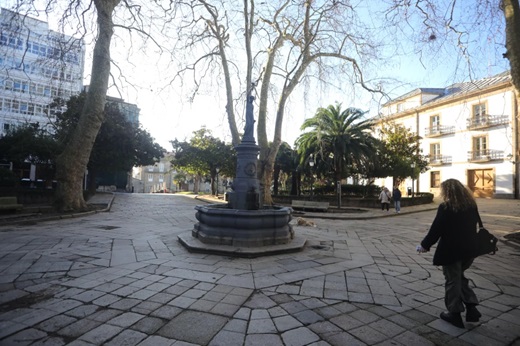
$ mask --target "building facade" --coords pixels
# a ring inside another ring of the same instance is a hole
[[[469,187],[475,197],[490,198],[519,198],[519,120],[518,107],[508,71],[495,76],[471,82],[455,84],[445,88],[422,88],[416,89],[383,105],[379,125],[388,121],[404,126],[422,138],[420,145],[423,155],[427,155],[429,162],[429,171],[420,174],[419,179],[407,181],[403,184],[409,187],[413,184],[413,191],[430,192],[437,196],[440,191],[440,182],[450,178],[457,179]],[[376,182],[381,185],[390,186],[391,181],[386,179]]]
[[[133,173],[133,177],[131,185],[129,188],[132,192],[139,193],[148,193],[171,192],[175,192],[179,190],[174,179],[176,172],[172,170],[172,166],[171,162],[173,158],[173,153],[166,153],[158,162],[153,165],[135,167]]]
[[[39,20],[21,15],[9,10],[1,8],[0,13],[0,135],[4,134],[11,129],[22,124],[38,124],[52,132],[52,123],[55,118],[49,108],[50,103],[57,97],[67,99],[73,95],[81,92],[83,83],[85,48],[83,41],[54,31],[50,30],[47,23]]]

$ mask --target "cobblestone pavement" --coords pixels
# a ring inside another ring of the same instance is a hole
[[[384,214],[380,211],[372,211],[363,219],[321,219],[310,213],[303,217],[316,223],[316,227],[295,226],[295,231],[309,240],[302,252],[251,259],[189,253],[177,242],[177,235],[191,229],[196,221],[194,206],[203,202],[182,196],[168,195],[118,194],[109,212],[27,225],[0,226],[0,345],[321,345],[520,345],[520,249],[501,243],[497,255],[477,258],[467,274],[481,302],[479,309],[483,315],[479,323],[466,323],[466,329],[456,328],[437,318],[444,309],[442,271],[431,264],[432,254],[417,255],[415,247],[425,234],[435,214],[431,207],[406,208],[401,215]],[[484,223],[499,235],[520,230],[520,201],[481,200],[479,204]]]

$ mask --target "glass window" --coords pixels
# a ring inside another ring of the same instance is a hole
[[[473,105],[472,112],[473,110],[473,117],[477,122],[481,119],[483,119],[486,115],[486,104],[484,103],[479,104]]]
[[[430,118],[430,125],[431,131],[429,132],[437,132],[439,131],[439,127],[441,123],[441,121],[439,116],[438,114],[436,115],[432,115]]]
[[[148,181],[151,182],[153,181],[153,174],[148,174]]]
[[[440,172],[438,171],[433,171],[431,172],[430,173],[430,182],[431,188],[440,188]]]
[[[476,151],[483,151],[487,149],[487,137],[485,136],[480,136],[478,137],[474,137],[473,142],[473,150]]]
[[[20,105],[20,113],[24,114],[28,114],[28,104],[25,102],[21,102]]]
[[[441,155],[440,147],[440,143],[432,143],[430,146],[430,155],[434,157],[437,157]]]
[[[19,107],[19,103],[20,102],[12,100],[14,101],[12,101],[11,111],[15,113],[19,113],[20,111]]]
[[[437,129],[440,124],[440,119],[439,115],[434,115],[430,117],[430,125],[432,128],[433,129]]]

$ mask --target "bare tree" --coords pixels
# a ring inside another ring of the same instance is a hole
[[[98,35],[94,49],[94,54],[91,80],[84,107],[77,125],[65,149],[57,159],[56,174],[58,185],[55,195],[55,204],[62,210],[76,210],[85,209],[86,205],[83,195],[82,178],[87,166],[92,148],[104,118],[104,111],[110,73],[110,44],[114,30],[112,18],[113,12],[120,0],[94,0],[97,12]]]
[[[455,47],[461,63],[453,69],[472,79],[479,76],[478,65],[483,66],[482,61],[488,58],[483,52],[483,46],[494,52],[496,61],[502,66],[508,64],[500,64],[500,59],[507,59],[509,63],[511,78],[516,98],[516,115],[520,114],[520,9],[519,0],[485,0],[465,1],[449,0],[444,2],[432,0],[411,1],[395,0],[387,0],[390,6],[385,9],[385,20],[397,30],[402,30],[405,38],[415,43],[416,51],[421,58],[427,60],[426,55],[434,56],[439,54],[431,54],[447,46]],[[520,153],[517,148],[514,160],[518,161]]]
[[[160,31],[161,25],[167,25],[172,16],[168,14],[169,8],[164,8],[160,2],[147,2],[140,4],[118,0],[71,0],[67,2],[57,2],[53,0],[42,1],[43,9],[37,9],[38,2],[31,0],[20,0],[15,7],[16,12],[26,15],[33,15],[40,16],[44,14],[58,19],[62,30],[66,27],[75,31],[74,33],[82,39],[95,32],[93,40],[95,41],[89,87],[85,103],[77,126],[56,163],[56,178],[58,182],[58,186],[54,196],[56,205],[60,210],[81,210],[87,207],[83,194],[83,188],[82,183],[94,142],[104,119],[104,111],[109,81],[117,88],[116,76],[120,77],[119,84],[130,84],[123,74],[122,68],[115,64],[111,55],[111,44],[114,36],[115,28],[124,29],[120,31],[129,35],[133,41],[132,33],[136,33],[143,38],[143,45],[149,41],[161,50],[161,45],[154,39],[153,35]],[[111,66],[117,67],[116,74],[111,73]],[[97,26],[91,22],[94,15]],[[66,49],[62,49],[62,54],[67,54]],[[130,48],[129,55],[134,50]]]
[[[510,61],[512,81],[515,88],[515,92],[517,101],[517,107],[520,107],[520,5],[518,0],[503,0],[501,5],[505,18],[506,27],[505,28],[506,40],[505,42],[507,50],[503,55]],[[519,108],[516,114],[520,114],[520,108]]]
[[[238,144],[240,138],[235,107],[244,103],[247,90],[257,85],[253,80],[258,79],[259,89],[257,100],[258,108],[257,134],[260,151],[258,176],[263,187],[263,200],[267,205],[272,203],[270,190],[275,159],[282,140],[282,129],[287,103],[292,93],[304,80],[314,78],[325,83],[327,78],[338,80],[337,76],[331,77],[330,73],[340,74],[344,79],[371,92],[377,92],[378,88],[367,83],[364,76],[364,68],[377,56],[377,46],[369,30],[358,17],[355,8],[349,2],[308,0],[301,2],[286,0],[263,2],[257,5],[254,0],[244,0],[242,9],[223,1],[193,0],[186,3],[183,12],[192,14],[183,18],[183,24],[179,26],[178,36],[182,44],[179,48],[200,53],[179,72],[185,78],[188,72],[192,73],[197,93],[204,78],[222,73],[225,81],[227,102],[226,110],[234,145]],[[273,138],[268,139],[268,122],[274,122]],[[233,92],[236,85],[241,90],[237,93]]]

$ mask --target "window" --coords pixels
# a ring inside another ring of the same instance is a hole
[[[477,125],[481,123],[485,123],[486,115],[486,104],[484,103],[479,103],[481,104],[477,104],[473,105],[472,109],[472,113],[475,125],[476,124]]]
[[[473,149],[476,153],[475,154],[476,156],[480,156],[485,155],[486,150],[488,149],[487,146],[487,138],[488,137],[484,136],[473,137]]]
[[[153,182],[153,174],[148,174],[148,182]]]
[[[437,132],[439,129],[440,123],[440,119],[439,115],[434,115],[430,117],[430,122],[431,132]]]
[[[397,106],[397,112],[405,111],[404,110],[404,103],[398,103]]]
[[[22,84],[20,80],[15,80],[13,86],[13,90],[18,92],[22,90]]]
[[[11,109],[11,111],[15,113],[19,113],[20,112],[19,105],[19,101],[12,100]]]
[[[160,172],[164,172],[165,167],[164,163],[159,163],[159,170]]]
[[[28,114],[28,103],[26,102],[20,102],[20,113],[24,114]]]
[[[433,143],[431,144],[430,145],[430,156],[437,158],[441,155],[440,144],[441,143]]]
[[[154,168],[154,166],[148,166],[147,169],[149,172],[153,172]]]
[[[440,188],[440,172],[438,171],[433,171],[431,172],[430,173],[430,184],[431,188]]]
[[[160,183],[161,181],[161,184],[164,180],[164,175],[163,174],[159,174],[158,179]]]

